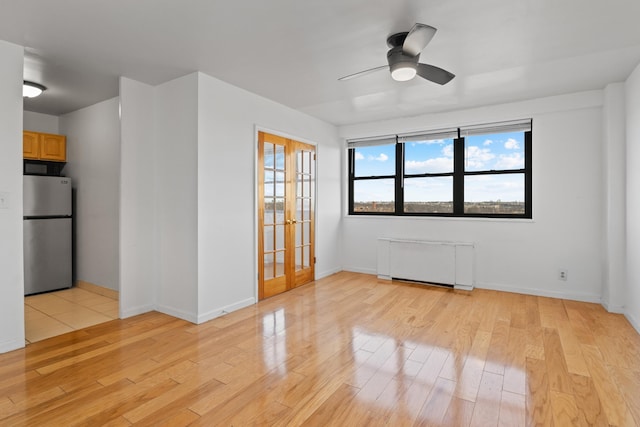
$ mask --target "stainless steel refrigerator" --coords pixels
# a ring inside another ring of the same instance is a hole
[[[24,175],[23,180],[24,251],[24,265],[25,295],[72,287],[72,190],[71,179],[66,177]]]

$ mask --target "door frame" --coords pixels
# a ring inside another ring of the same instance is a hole
[[[254,292],[254,299],[256,303],[259,302],[259,234],[261,231],[259,228],[259,218],[258,211],[259,207],[258,192],[258,175],[259,167],[258,156],[259,132],[267,133],[288,139],[292,139],[315,147],[316,160],[315,161],[314,200],[314,207],[313,226],[315,230],[313,246],[314,252],[314,259],[317,252],[317,230],[318,208],[318,152],[319,146],[316,142],[278,130],[258,125],[254,125],[254,134],[253,155],[254,165],[253,172],[254,194],[254,206],[253,208],[254,222],[253,226],[254,232],[253,250],[254,258],[253,262],[255,275]],[[314,267],[314,274],[313,281],[316,277],[316,270]]]

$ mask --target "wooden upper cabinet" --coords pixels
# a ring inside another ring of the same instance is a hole
[[[23,133],[23,157],[26,159],[39,159],[39,134],[35,132],[25,131]]]
[[[66,162],[66,137],[63,135],[50,134],[27,131],[23,131],[23,154],[25,159]]]
[[[62,135],[46,134],[41,134],[40,141],[40,159],[43,160],[66,162],[66,137]]]

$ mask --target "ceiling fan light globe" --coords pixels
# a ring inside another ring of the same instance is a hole
[[[407,81],[413,79],[416,75],[416,68],[409,66],[398,66],[391,69],[391,74],[392,78],[396,81]]]

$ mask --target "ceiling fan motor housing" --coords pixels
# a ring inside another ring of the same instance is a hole
[[[418,62],[420,54],[413,56],[405,54],[401,46],[397,46],[390,49],[387,54],[387,57],[391,73],[393,78],[400,81],[409,80],[415,76]]]

